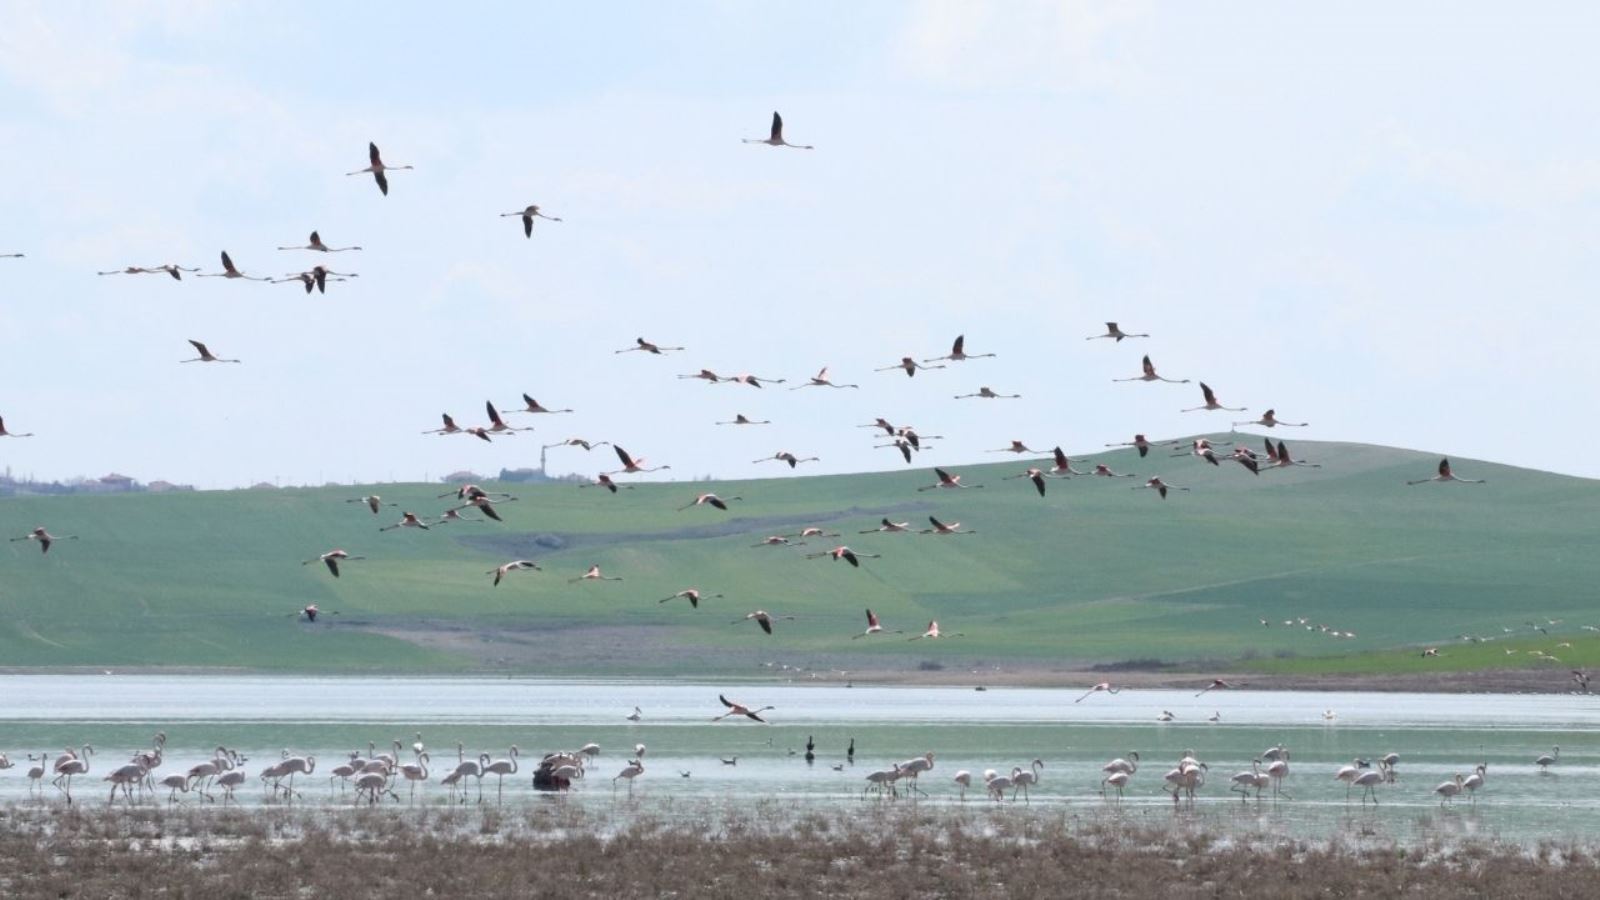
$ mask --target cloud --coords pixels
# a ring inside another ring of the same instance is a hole
[[[1023,88],[1046,90],[1102,90],[1129,83],[1137,73],[1118,52],[1118,40],[1124,27],[1145,15],[1144,3],[1101,3],[1082,0],[1020,0],[1003,4],[974,3],[963,0],[922,0],[916,7],[896,45],[896,58],[904,72],[948,86],[968,89]]]

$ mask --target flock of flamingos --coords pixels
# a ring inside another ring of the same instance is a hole
[[[243,756],[219,746],[212,758],[171,774],[157,775],[166,739],[162,733],[150,748],[102,776],[110,786],[110,801],[167,788],[172,802],[180,791],[211,800],[219,790],[225,804],[246,781]],[[418,737],[409,760],[403,760],[401,742],[394,741],[394,753],[354,753],[330,771],[332,783],[354,787],[356,803],[376,804],[386,796],[398,800],[394,785],[409,782],[413,799],[417,784],[430,780],[430,755]],[[224,250],[219,272],[206,272],[172,263],[107,270],[98,275],[165,275],[181,283],[184,275],[298,284],[308,293],[360,276],[321,265],[276,278],[246,274]],[[1241,443],[1226,451],[1205,439],[1194,439],[1181,454],[1214,466],[1232,463],[1257,476],[1265,470],[1320,465],[1295,458],[1284,441],[1265,440],[1261,453]],[[1050,480],[1075,476],[1127,478],[1101,462],[1079,470],[1060,447],[1039,451],[1016,439],[990,452],[1046,457],[1005,480],[1025,480],[1042,497]],[[497,507],[517,498],[466,484],[446,495],[460,501],[433,518],[410,510],[379,530],[424,529],[467,519],[461,512],[472,511],[490,520],[502,521]],[[31,755],[30,784],[42,798],[47,777],[71,803],[73,778],[89,775],[94,749],[88,745],[50,758],[47,754]],[[487,752],[471,759],[458,744],[458,764],[439,780],[464,801],[467,780],[475,780],[481,802],[483,777],[497,776],[496,793],[500,796],[505,775],[518,773],[519,750],[513,746],[508,756],[494,760]],[[1274,796],[1287,796],[1282,784],[1289,773],[1289,750],[1271,747],[1245,771],[1230,777],[1230,788],[1243,798],[1270,788]],[[574,437],[543,447],[576,447],[587,451],[610,445],[620,468],[599,473],[590,485],[614,493],[627,487],[618,477],[663,470],[611,443]],[[895,797],[903,783],[912,796],[923,792],[918,777],[934,768],[933,752],[867,774],[867,790]],[[562,790],[581,778],[600,747],[590,744],[576,751],[549,754],[541,760],[535,782]],[[312,776],[316,757],[291,755],[287,750],[258,774],[271,798],[296,798],[295,776]],[[912,425],[880,419],[866,424],[881,441],[875,448],[893,450],[910,465],[925,447],[942,436],[920,434]],[[1393,783],[1398,758],[1391,754],[1373,764],[1361,759],[1339,769],[1334,776],[1376,803],[1378,786]],[[986,770],[977,780],[988,797],[1023,796],[1042,779],[1045,763],[1037,759],[1008,773]],[[510,424],[491,400],[485,404],[486,424],[462,427],[448,414],[426,434],[467,435],[488,442],[533,429]],[[1210,768],[1187,751],[1161,781],[1175,804],[1195,797]],[[964,336],[957,336],[948,353],[921,359],[909,355],[876,371],[916,374],[994,355],[966,353]],[[860,534],[908,532],[939,536],[977,533],[930,515],[928,529],[886,519]],[[1139,768],[1139,754],[1132,752],[1103,766],[1102,793],[1114,790],[1119,798]],[[1473,795],[1486,781],[1487,765],[1480,765],[1468,776],[1459,775],[1435,788],[1444,803],[1463,792]],[[727,376],[704,369],[677,378],[744,385],[756,389],[788,381],[745,373]],[[370,174],[384,197],[389,193],[388,172],[414,168],[385,164],[376,144],[369,144],[369,165],[348,175]],[[797,534],[769,536],[755,546],[797,546],[841,536],[820,528],[807,528]],[[933,467],[933,480],[918,491],[980,489],[944,467]],[[878,556],[840,544],[807,557],[842,561],[853,567]],[[781,116],[774,112],[768,137],[744,139],[746,143],[809,150],[813,147],[786,142]],[[313,230],[305,244],[277,248],[326,254],[361,251],[361,246],[330,246]],[[324,564],[333,577],[340,577],[341,564],[365,558],[334,548],[304,562]],[[525,237],[532,238],[536,219],[563,221],[532,205],[500,215],[520,219]],[[1139,374],[1113,381],[1187,384],[1190,380],[1164,377],[1145,354]],[[47,554],[55,542],[78,539],[78,535],[54,535],[41,525],[11,541],[33,541]],[[679,509],[709,508],[723,511],[740,498],[701,492]],[[496,587],[512,573],[541,570],[537,562],[518,558],[489,570]],[[859,384],[834,382],[827,367],[791,388],[860,389]],[[645,745],[639,744],[625,767],[611,780],[632,783],[644,773]],[[616,352],[660,356],[685,351],[639,338]],[[767,707],[751,707],[718,696],[726,712],[716,718],[741,717],[760,722]],[[239,364],[242,360],[218,356],[203,341],[190,339],[196,356],[181,363]],[[1212,387],[1200,382],[1201,404],[1182,411],[1245,411],[1222,405]],[[1182,442],[1152,442],[1142,434],[1107,447],[1134,447],[1143,459],[1155,447],[1181,446]],[[1155,491],[1161,499],[1191,489],[1152,475],[1138,487]],[[1436,475],[1408,482],[1484,483],[1455,475],[1447,459],[1439,461]],[[1106,332],[1085,338],[1121,341],[1150,338],[1149,334],[1124,332],[1117,322],[1106,322]],[[778,462],[792,469],[817,459],[783,450],[752,462]],[[1022,396],[982,386],[975,391],[953,395],[954,399],[1007,400]],[[775,620],[794,619],[755,609],[735,622],[753,622],[770,635]],[[1257,418],[1232,425],[1304,427],[1307,423],[1281,421],[1270,408]],[[573,410],[547,408],[525,393],[521,407],[505,413],[556,414]],[[892,635],[869,608],[866,629],[853,638]],[[908,640],[958,637],[933,621]],[[570,581],[621,580],[594,565]],[[684,599],[696,610],[703,596],[697,588],[686,588],[661,600]],[[379,516],[388,505],[377,495],[350,499]],[[740,414],[715,424],[741,427],[771,424]],[[975,778],[964,769],[953,774],[963,799]],[[31,438],[31,432],[12,433],[0,417],[0,438]],[[1559,750],[1536,761],[1542,770],[1557,762]],[[1118,692],[1108,683],[1100,683],[1085,695]],[[314,604],[300,611],[313,624],[320,612]],[[12,768],[11,759],[0,753],[0,769]],[[1206,690],[1231,686],[1219,680]],[[808,742],[807,762],[814,756]]]

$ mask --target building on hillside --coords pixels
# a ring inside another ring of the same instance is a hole
[[[460,470],[449,474],[441,478],[441,482],[448,484],[462,484],[482,482],[488,480],[483,476],[469,470]]]
[[[113,472],[97,479],[95,483],[95,490],[106,492],[131,492],[139,489],[138,483],[132,477]]]
[[[146,490],[153,493],[178,492],[184,491],[191,492],[195,490],[194,485],[176,484],[163,480],[155,480],[146,485]]]

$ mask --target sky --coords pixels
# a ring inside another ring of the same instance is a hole
[[[0,261],[0,418],[30,439],[0,441],[0,469],[45,480],[119,473],[210,487],[417,479],[538,465],[539,445],[575,436],[616,442],[677,478],[778,475],[777,450],[822,457],[801,475],[905,467],[858,426],[880,416],[946,437],[918,465],[974,461],[1014,439],[1082,454],[1114,441],[1222,430],[1253,415],[1198,411],[1198,385],[1122,383],[1148,351],[1164,375],[1210,383],[1223,403],[1313,424],[1281,437],[1383,443],[1597,478],[1595,406],[1600,322],[1600,121],[1593,4],[1355,3],[1331,5],[1043,2],[474,4],[444,16],[437,4],[389,2],[378,15],[342,4],[5,2],[0,46],[0,251],[27,255]],[[308,298],[297,285],[94,273],[171,262],[215,271],[224,248],[246,273],[282,276],[321,262],[360,277]],[[538,431],[492,442],[420,434],[448,411],[462,424],[483,424],[485,400],[509,407],[524,392],[574,415],[527,417]],[[907,377],[873,368],[945,354],[957,333],[983,358]],[[606,451],[550,450],[551,474],[615,468]],[[676,379],[700,368],[789,379],[763,389]],[[369,139],[396,165],[387,198],[363,175]],[[805,151],[754,145],[776,109]],[[193,337],[243,364],[181,366]],[[787,391],[823,366],[860,389]],[[331,244],[366,248],[331,256],[274,248],[303,242],[313,228]],[[530,241],[507,213],[535,202],[562,223],[539,221]],[[667,357],[612,353],[640,337],[689,349]],[[1150,340],[1087,342],[1110,319]],[[954,400],[985,385],[1020,400]],[[773,426],[714,426],[741,412]]]

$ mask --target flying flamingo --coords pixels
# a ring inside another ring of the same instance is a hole
[[[1411,481],[1407,481],[1407,485],[1413,485],[1430,482],[1454,482],[1472,484],[1481,484],[1487,482],[1483,480],[1476,480],[1459,478],[1453,474],[1448,458],[1442,458],[1438,465],[1438,474],[1431,478]]]
[[[34,433],[23,433],[19,434],[10,432],[6,429],[3,417],[0,417],[0,437],[26,438],[34,436]]]
[[[1248,448],[1237,444],[1228,458],[1239,463],[1253,474],[1260,474],[1260,465],[1255,453]]]
[[[590,482],[580,483],[578,487],[583,488],[594,486],[602,487],[614,494],[618,492],[620,486],[606,473],[602,472],[597,475],[595,481],[591,483]],[[633,485],[623,485],[628,489],[632,489]]]
[[[719,421],[714,424],[718,425],[760,425],[771,424],[771,420],[752,420],[741,413],[736,415],[734,420],[728,421]]]
[[[859,553],[846,546],[840,546],[828,551],[807,554],[806,559],[816,559],[826,557],[832,557],[835,561],[842,560],[847,561],[852,567],[859,568],[859,558],[867,558],[876,559],[881,558],[881,554],[873,554]]]
[[[309,604],[295,614],[296,619],[303,615],[309,623],[315,623],[319,615],[324,614],[316,604]],[[334,615],[338,615],[338,611],[332,611],[325,614]]]
[[[510,434],[521,431],[533,431],[533,427],[513,427],[506,424],[491,401],[486,401],[485,407],[487,416],[490,421],[490,425],[486,430],[491,433],[498,434]]]
[[[1171,383],[1189,383],[1189,379],[1176,380],[1163,377],[1158,375],[1150,358],[1147,354],[1142,360],[1143,375],[1134,377],[1113,379],[1114,382],[1140,381],[1150,382],[1159,381]]]
[[[900,532],[910,532],[909,522],[896,523],[891,521],[886,517],[882,519],[879,527],[872,529],[860,531],[861,534]]]
[[[1204,382],[1199,382],[1202,390],[1204,402],[1202,406],[1180,410],[1181,412],[1196,411],[1246,411],[1247,408],[1230,408],[1223,406],[1217,401],[1214,391]]]
[[[365,497],[348,499],[344,502],[351,503],[361,503],[367,505],[375,516],[378,514],[381,506],[388,506],[392,507],[397,505],[393,503],[383,504],[379,495],[374,494]]]
[[[8,253],[4,254],[0,254],[0,258],[24,258],[26,254],[20,253]]]
[[[964,350],[964,335],[959,335],[953,342],[951,352],[947,355],[925,360],[923,362],[936,362],[944,360],[956,362],[979,358],[991,358],[997,355],[992,353],[980,354],[967,354]]]
[[[215,362],[230,363],[241,363],[240,359],[225,359],[214,356],[208,349],[204,343],[189,338],[188,341],[196,350],[200,354],[197,358],[191,359],[181,360],[180,363],[201,362],[211,363]]]
[[[754,620],[768,636],[773,633],[773,624],[774,619],[795,620],[795,616],[775,616],[763,610],[757,610],[747,614],[739,619],[734,620],[729,624],[737,624],[744,621]]]
[[[1209,440],[1201,438],[1192,441],[1190,450],[1186,452],[1171,454],[1173,458],[1191,455],[1218,467],[1220,463],[1216,456],[1214,448]]]
[[[419,518],[413,512],[404,512],[401,520],[395,524],[386,526],[380,528],[380,532],[402,528],[420,528],[424,530],[428,530],[429,526]]]
[[[228,253],[224,249],[221,253],[221,260],[223,271],[219,273],[202,273],[196,277],[222,277],[230,279],[238,279],[262,281],[270,281],[271,279],[266,277],[250,276],[239,271],[235,266]]]
[[[305,294],[310,294],[319,288],[325,293],[325,285],[329,273],[325,272],[319,281],[317,274],[311,271],[294,273],[279,279],[271,279],[271,283],[277,284],[298,282],[303,285]],[[333,277],[333,281],[343,281],[348,279],[341,277]]]
[[[852,640],[879,634],[897,634],[902,632],[898,630],[890,632],[886,632],[882,627],[878,618],[870,609],[866,609],[866,613],[868,625],[865,631],[858,634],[852,635]]]
[[[347,173],[347,175],[357,175],[365,173],[371,173],[384,196],[388,195],[388,183],[385,172],[391,170],[413,169],[412,165],[396,166],[386,165],[381,159],[380,152],[375,143],[369,142],[369,155],[370,165],[362,169]]]
[[[1088,340],[1110,338],[1120,343],[1124,338],[1148,338],[1149,334],[1144,334],[1126,333],[1121,330],[1116,322],[1106,322],[1107,334],[1091,336],[1085,339]]]
[[[47,554],[53,542],[60,540],[78,540],[78,535],[68,535],[56,536],[49,534],[44,526],[38,526],[25,536],[10,539],[11,542],[28,541],[37,541],[40,545],[42,554]]]
[[[954,399],[980,398],[985,399],[1019,399],[1023,395],[1017,394],[1008,395],[998,394],[987,386],[983,386],[975,393],[960,395],[955,395]]]
[[[609,446],[611,442],[605,441],[593,442],[580,438],[573,437],[553,444],[542,445],[542,449],[549,449],[557,447],[568,446],[582,447],[587,452],[598,446]]]
[[[554,414],[571,413],[575,411],[569,408],[559,409],[552,409],[544,407],[528,394],[523,392],[522,396],[525,406],[520,409],[507,409],[507,413]]]
[[[886,419],[879,417],[874,422],[857,426],[857,427],[868,428],[883,429],[888,435],[893,436],[896,432],[895,427]]]
[[[935,640],[944,638],[966,636],[961,632],[954,632],[948,633],[942,632],[937,620],[931,620],[923,633],[914,636],[907,639],[909,642],[926,638]]]
[[[1198,697],[1212,690],[1219,689],[1232,689],[1239,685],[1220,679],[1213,679],[1210,684],[1193,696]]]
[[[542,571],[541,567],[532,561],[524,560],[515,560],[496,567],[485,574],[494,574],[493,586],[497,586],[510,572],[529,570]]]
[[[724,499],[713,493],[701,493],[693,501],[678,508],[679,512],[696,506],[709,505],[721,510],[727,511],[727,502],[742,500],[742,497],[736,496]]]
[[[1276,458],[1273,462],[1273,467],[1281,468],[1294,466],[1320,468],[1319,464],[1293,459],[1290,455],[1285,442],[1279,441],[1274,455]]]
[[[773,706],[766,706],[753,709],[745,705],[729,700],[723,695],[719,694],[718,699],[729,710],[721,715],[715,717],[710,721],[715,722],[733,716],[744,716],[756,721],[766,724],[765,720],[760,717],[759,713],[777,708]]]
[[[1110,694],[1116,694],[1121,692],[1122,688],[1113,688],[1109,682],[1101,682],[1096,684],[1079,697],[1074,700],[1074,703],[1078,703],[1095,693],[1100,692],[1104,692]]]
[[[685,347],[672,347],[659,345],[648,341],[639,336],[636,340],[636,346],[625,348],[613,352],[617,354],[638,351],[647,352],[656,355],[661,355],[668,352],[683,351]]]
[[[769,383],[780,384],[786,382],[787,378],[780,378],[774,379],[768,378],[764,378],[745,373],[734,376],[723,378],[722,381],[730,383],[738,383],[748,385],[757,388],[761,388],[762,383]]]
[[[1056,477],[1089,474],[1072,468],[1070,459],[1064,452],[1060,446],[1056,446],[1052,451],[1054,464],[1049,474]]]
[[[1258,420],[1232,423],[1234,427],[1242,425],[1260,425],[1269,428],[1281,425],[1291,427],[1305,427],[1310,423],[1294,423],[1281,421],[1276,418],[1274,409],[1267,409]]]
[[[1035,467],[1030,467],[1025,472],[1005,477],[1001,480],[1013,480],[1019,478],[1029,478],[1036,488],[1037,492],[1041,497],[1045,496],[1046,490],[1046,479],[1054,477]]]
[[[620,446],[613,445],[614,450],[623,465],[623,469],[615,471],[609,474],[635,474],[652,472],[671,468],[667,465],[652,467],[644,467],[643,464],[646,460],[642,457],[636,460],[632,457]]]
[[[309,271],[319,293],[325,294],[325,285],[328,280],[342,281],[360,277],[355,273],[340,273],[330,270],[319,264]]]
[[[873,445],[875,449],[890,448],[895,448],[899,450],[905,461],[908,464],[912,462],[912,455],[914,447],[912,443],[906,439],[897,437],[890,443]]]
[[[548,216],[542,213],[538,205],[529,205],[520,211],[501,214],[501,217],[521,217],[526,238],[531,238],[535,218],[542,218],[552,221],[564,221],[560,218]]]
[[[120,270],[102,271],[96,273],[102,276],[124,274],[132,275],[137,274],[152,274],[165,273],[170,275],[175,280],[182,280],[181,273],[186,272],[195,273],[199,272],[200,268],[187,268],[171,264],[150,267],[128,266]]]
[[[770,136],[765,139],[742,139],[742,142],[764,144],[771,146],[781,146],[808,150],[815,149],[810,145],[797,145],[788,143],[783,136],[783,121],[778,112],[774,111],[771,126]]]
[[[976,534],[975,530],[960,531],[960,521],[947,524],[930,515],[928,518],[933,528],[920,530],[920,534],[952,535],[961,534]]]
[[[465,429],[458,427],[449,414],[441,414],[443,428],[421,432],[425,434],[470,434],[488,442],[493,442],[484,428],[469,428]]]
[[[944,488],[949,489],[982,488],[984,485],[967,485],[961,484],[961,476],[953,475],[941,468],[935,467],[935,471],[938,481],[934,484],[921,486],[916,489],[920,492],[928,490]]]
[[[569,583],[576,583],[582,581],[620,581],[624,579],[619,576],[607,576],[602,574],[598,564],[594,564],[582,575],[569,579]]]
[[[339,563],[358,560],[365,560],[364,556],[352,556],[342,549],[334,549],[311,559],[303,561],[303,565],[319,562],[323,562],[334,577],[340,577]]]
[[[1016,454],[1031,453],[1039,453],[1044,452],[1035,450],[1026,446],[1024,442],[1019,440],[1012,440],[1009,447],[990,449],[985,452],[1008,452]]]
[[[502,500],[512,501],[517,499],[507,492],[488,492],[475,484],[465,483],[453,490],[437,495],[436,499],[442,499],[453,496],[460,500],[475,501],[480,498],[498,498]]]
[[[795,468],[799,463],[814,461],[820,461],[820,457],[799,458],[787,451],[781,451],[771,456],[751,461],[754,464],[770,461],[778,461],[787,463],[791,469]]]
[[[482,512],[486,517],[495,521],[503,521],[500,516],[493,508],[496,502],[514,502],[518,499],[514,497],[506,497],[499,501],[494,500],[488,494],[481,492],[474,494],[469,494],[466,504],[453,508],[458,511],[471,508],[475,508]]]
[[[908,356],[902,358],[900,362],[894,365],[875,369],[873,370],[880,372],[898,370],[903,370],[910,377],[914,377],[916,370],[939,369],[945,368],[945,365],[926,365],[920,364],[913,358]]]
[[[1162,499],[1166,499],[1169,490],[1186,491],[1191,490],[1187,487],[1183,487],[1167,484],[1158,476],[1150,478],[1144,485],[1133,489],[1152,489],[1157,491]]]
[[[1143,458],[1147,456],[1151,445],[1143,434],[1136,434],[1132,442],[1106,444],[1107,447],[1133,447],[1137,449],[1140,457]]]
[[[722,598],[724,595],[720,593],[708,595],[704,595],[698,589],[690,588],[678,592],[668,597],[661,599],[658,603],[665,603],[678,598],[687,599],[690,603],[692,608],[697,609],[700,601],[702,597],[709,598]]]
[[[824,366],[815,376],[811,377],[807,383],[789,389],[793,391],[809,387],[826,387],[842,389],[847,388],[859,388],[859,384],[834,384],[828,377],[828,367]]]
[[[1092,474],[1096,476],[1105,477],[1135,477],[1134,473],[1116,473],[1104,464],[1096,464]]]
[[[307,250],[321,252],[333,252],[360,251],[364,248],[359,246],[341,247],[330,247],[323,242],[318,231],[314,230],[310,234],[307,245],[301,246],[279,246],[278,250]]]
[[[715,384],[727,379],[720,376],[708,369],[701,369],[698,373],[688,374],[681,374],[677,376],[680,379],[694,379],[703,380],[711,384]]]

